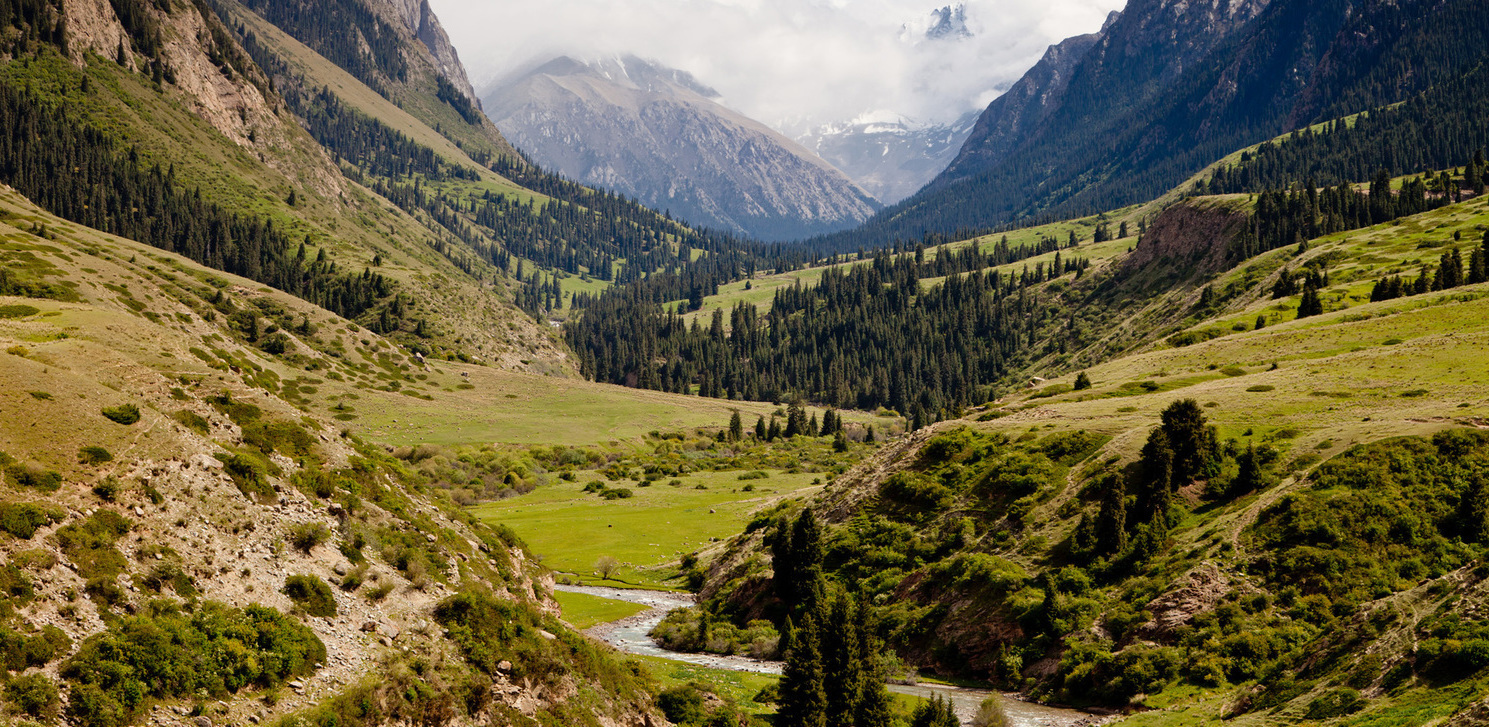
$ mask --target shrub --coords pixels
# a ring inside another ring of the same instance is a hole
[[[181,410],[170,415],[173,419],[188,429],[204,436],[210,433],[210,423],[205,418],[194,412],[189,410]]]
[[[119,488],[119,481],[110,475],[93,486],[92,490],[95,495],[106,502],[114,502],[118,494]]]
[[[242,426],[244,443],[257,449],[267,455],[277,451],[290,456],[301,457],[309,455],[316,440],[303,426],[298,423],[280,420],[261,420]]]
[[[370,602],[379,602],[385,599],[394,589],[394,584],[385,582],[375,587],[368,589],[365,594]]]
[[[141,417],[141,413],[137,405],[131,404],[126,404],[114,407],[107,407],[102,410],[102,414],[110,420],[122,425],[132,425],[138,422]]]
[[[29,305],[19,304],[21,305],[10,305],[0,306],[0,319],[12,319],[29,317],[40,313],[39,309]]]
[[[112,577],[123,571],[127,564],[123,555],[113,546],[119,537],[130,531],[130,522],[114,511],[102,509],[97,511],[87,520],[68,524],[57,531],[57,538],[63,552],[77,568],[79,574],[86,579],[101,576]]]
[[[72,643],[69,637],[55,626],[45,626],[40,632],[30,636],[8,630],[0,625],[0,666],[9,671],[21,672],[31,667],[42,667],[71,648]]]
[[[37,673],[14,678],[4,689],[5,698],[21,713],[50,722],[56,717],[60,704],[60,695],[56,686],[47,676]]]
[[[98,465],[111,461],[115,458],[106,448],[98,446],[84,446],[79,451],[78,457],[80,464],[89,465]]]
[[[1327,691],[1312,701],[1308,706],[1305,717],[1310,720],[1325,720],[1352,714],[1361,710],[1366,703],[1357,690],[1350,688],[1336,688]]]
[[[274,498],[274,492],[268,481],[268,465],[255,456],[241,453],[228,454],[224,461],[224,470],[234,482],[242,493],[248,496],[266,500]]]
[[[316,547],[328,541],[331,534],[324,524],[316,522],[307,522],[291,526],[288,534],[290,543],[297,549],[308,555]]]
[[[766,472],[757,470],[740,474],[736,480],[745,481],[763,479],[769,478],[769,474]]]
[[[331,587],[322,579],[313,575],[295,575],[286,579],[283,593],[287,596],[309,615],[321,617],[334,617],[337,613],[337,606]]]
[[[1255,385],[1248,388],[1246,391],[1253,393],[1262,393],[1275,391],[1275,386],[1267,385]]]
[[[676,724],[702,724],[707,717],[703,692],[691,684],[686,684],[663,691],[657,697],[657,706],[661,709],[668,720]]]
[[[55,471],[47,470],[38,466],[11,462],[4,467],[5,473],[12,482],[18,486],[31,488],[46,492],[54,492],[61,488],[62,480],[61,474]],[[4,457],[0,457],[2,463]]]
[[[209,601],[187,616],[166,605],[157,605],[152,615],[133,616],[113,622],[105,632],[89,638],[60,669],[61,676],[71,683],[67,712],[81,727],[118,727],[136,719],[149,699],[199,698],[200,693],[217,700],[249,687],[274,687],[294,676],[309,675],[326,657],[326,647],[307,627],[271,608],[255,605],[240,609]]]
[[[65,516],[60,510],[31,503],[12,503],[0,502],[0,530],[23,540],[33,537],[37,529],[62,520]]]

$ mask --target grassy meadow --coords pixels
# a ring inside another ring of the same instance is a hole
[[[632,490],[634,497],[610,500],[583,490],[589,479],[582,473],[580,482],[560,482],[539,488],[529,495],[477,506],[471,511],[486,522],[510,526],[549,567],[582,583],[680,590],[678,562],[681,556],[741,532],[753,514],[786,497],[802,497],[811,493],[823,474],[770,472],[764,479],[740,480],[741,471],[695,473],[645,487],[629,482],[607,484]],[[596,562],[607,555],[621,563],[612,580],[603,580],[595,571]]]

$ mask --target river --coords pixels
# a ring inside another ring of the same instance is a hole
[[[555,589],[644,605],[649,609],[632,617],[592,627],[586,633],[625,653],[657,657],[718,669],[780,675],[782,662],[759,660],[746,657],[683,653],[666,650],[648,635],[672,609],[694,606],[693,596],[686,594],[592,586],[575,586],[557,585]],[[1101,718],[1081,711],[1054,708],[1022,701],[994,691],[924,684],[908,685],[890,684],[889,689],[893,692],[926,698],[936,695],[949,699],[964,725],[969,725],[983,701],[991,696],[1000,699],[1013,727],[1074,727],[1097,724]]]

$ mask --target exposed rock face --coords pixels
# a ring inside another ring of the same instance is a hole
[[[629,56],[591,63],[561,57],[499,84],[483,93],[486,109],[503,133],[540,164],[585,183],[606,187],[638,198],[644,205],[666,210],[692,223],[770,240],[790,239],[848,228],[868,218],[877,209],[873,199],[838,170],[788,138],[718,103],[717,94],[688,75]]]
[[[1102,37],[1100,33],[1072,37],[1050,47],[1040,61],[1003,95],[993,101],[978,119],[964,146],[946,168],[944,178],[949,180],[965,175],[971,170],[984,168],[1001,160],[1025,138],[1037,129],[1064,95],[1071,74],[1077,64]],[[1114,12],[1111,19],[1119,16]]]
[[[949,124],[922,125],[895,115],[872,114],[849,123],[823,126],[798,137],[799,142],[842,171],[883,204],[893,204],[913,194],[943,171],[956,156],[971,133],[978,118],[977,114],[969,114]]]
[[[1095,118],[1110,120],[1119,118],[1121,111],[1140,107],[1265,9],[1271,0],[1132,0],[1124,11],[1112,13],[1099,33],[1073,37],[1050,47],[1045,56],[1010,91],[989,105],[957,159],[934,184],[940,185],[980,173],[1039,138],[1070,130],[1072,121]],[[1057,117],[1059,126],[1052,130],[1046,123]]]
[[[427,0],[386,0],[399,20],[429,51],[440,73],[474,102],[478,101],[475,91],[453,45]]]

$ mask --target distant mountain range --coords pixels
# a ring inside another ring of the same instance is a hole
[[[955,158],[972,131],[979,115],[971,113],[949,124],[920,124],[893,113],[881,112],[866,115],[847,123],[823,125],[796,138],[799,142],[841,170],[882,203],[894,204],[917,192],[940,173]]]
[[[874,198],[832,165],[784,135],[719,103],[719,94],[688,74],[631,56],[592,61],[560,57],[498,82],[482,93],[485,109],[505,135],[536,163],[587,184],[601,186],[633,196],[650,207],[667,211],[691,223],[768,240],[796,239],[858,226],[880,207]]]

